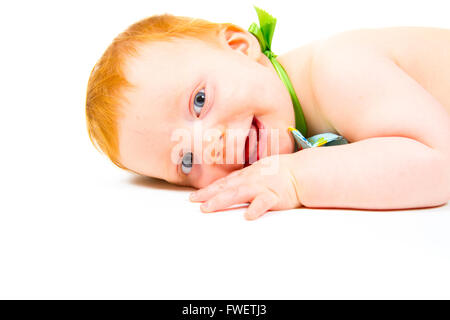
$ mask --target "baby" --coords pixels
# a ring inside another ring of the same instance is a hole
[[[230,23],[217,23],[166,14],[153,16],[133,25],[115,39],[93,69],[88,84],[86,111],[89,136],[94,144],[119,167],[146,176],[163,179],[171,183],[200,188],[190,196],[191,201],[202,202],[201,209],[205,212],[219,211],[236,204],[250,203],[245,215],[246,219],[256,219],[268,211],[302,207],[377,209],[401,209],[444,205],[450,198],[450,30],[413,27],[356,30],[341,33],[329,38],[307,44],[277,57],[269,48],[276,22],[270,15],[257,9],[261,28],[253,24],[249,32]]]

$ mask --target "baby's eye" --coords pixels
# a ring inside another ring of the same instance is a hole
[[[193,109],[197,116],[199,116],[203,107],[205,103],[205,93],[204,89],[201,89],[195,96],[193,103]]]
[[[181,166],[182,172],[185,174],[189,174],[192,168],[192,153],[190,152],[188,152],[184,154],[182,159]]]

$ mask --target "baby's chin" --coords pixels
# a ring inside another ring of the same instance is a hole
[[[265,124],[265,128],[267,131],[266,142],[265,144],[267,148],[266,155],[286,154],[295,152],[295,141],[293,137],[288,128],[293,125],[289,122],[288,123],[282,119],[273,119],[273,115],[269,115],[265,117],[261,117],[261,119]]]
[[[272,155],[283,154],[287,154],[295,152],[295,142],[293,138],[290,134],[280,134],[280,136],[278,142],[278,148],[275,144],[268,153],[268,154]]]

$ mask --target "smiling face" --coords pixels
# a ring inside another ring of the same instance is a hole
[[[196,39],[177,39],[170,42],[152,42],[141,46],[136,57],[129,58],[125,70],[126,78],[134,87],[125,91],[126,104],[121,107],[123,115],[119,120],[119,139],[120,161],[126,167],[140,174],[163,179],[171,183],[194,186],[198,188],[206,186],[215,180],[245,166],[244,162],[276,153],[290,153],[294,151],[294,142],[287,129],[295,124],[294,113],[289,94],[268,59],[260,51],[259,44],[254,36],[247,32],[224,30],[220,36],[218,46]],[[266,140],[263,134],[256,135],[254,128],[268,133]],[[249,150],[246,158],[245,144]]]

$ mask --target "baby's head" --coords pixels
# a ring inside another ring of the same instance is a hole
[[[213,23],[203,20],[165,14],[150,17],[131,26],[114,40],[94,67],[89,80],[86,105],[86,112],[89,135],[95,146],[101,150],[118,166],[142,175],[159,178],[175,184],[203,187],[213,181],[247,165],[255,160],[272,154],[289,153],[294,150],[294,143],[286,128],[294,125],[294,113],[289,94],[277,74],[268,58],[262,53],[257,38],[236,25]],[[258,136],[254,129],[262,129]]]

